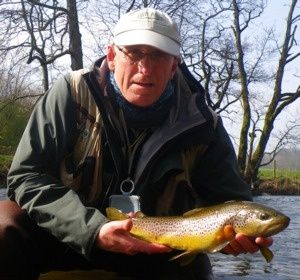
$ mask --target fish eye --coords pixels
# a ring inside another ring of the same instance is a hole
[[[259,219],[265,221],[263,220],[268,220],[270,217],[270,215],[266,213],[260,213],[259,215]]]

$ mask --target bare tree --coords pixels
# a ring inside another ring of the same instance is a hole
[[[237,54],[236,58],[239,71],[239,79],[241,87],[241,97],[243,109],[243,113],[242,124],[240,134],[240,141],[238,155],[238,160],[239,166],[241,170],[246,170],[246,163],[248,147],[248,136],[250,125],[251,115],[251,111],[249,99],[250,95],[249,90],[249,75],[246,70],[244,55],[244,49],[242,43],[242,33],[246,30],[249,25],[250,21],[260,16],[264,9],[263,2],[257,1],[261,3],[254,8],[244,7],[238,0],[232,0],[234,22],[232,27],[234,35]],[[243,17],[245,21],[241,22],[241,17]]]
[[[2,32],[2,42],[0,51],[5,52],[15,49],[19,49],[24,48],[28,49],[27,63],[30,64],[37,60],[42,69],[44,89],[45,92],[49,87],[49,79],[48,66],[53,64],[56,60],[66,55],[71,55],[71,68],[75,70],[83,67],[81,37],[79,30],[76,1],[67,0],[67,8],[58,5],[58,1],[54,0],[46,0],[42,1],[30,0],[21,0],[20,2],[6,1],[9,3],[0,3],[1,7],[0,16],[6,24],[6,28]]]
[[[285,34],[282,46],[278,48],[278,52],[280,53],[274,84],[273,94],[267,107],[261,134],[257,145],[252,157],[249,161],[249,163],[244,171],[245,178],[255,179],[262,161],[266,147],[270,138],[272,130],[273,130],[275,121],[282,111],[300,97],[300,85],[295,92],[282,92],[283,85],[284,71],[287,65],[292,62],[300,56],[300,51],[296,52],[294,48],[297,44],[296,36],[297,24],[300,19],[299,15],[294,15],[297,2],[297,0],[291,0],[291,3],[288,15],[286,21],[286,25]],[[285,135],[290,135],[291,130],[288,129],[289,133]],[[297,125],[290,127],[293,128],[298,127]]]
[[[299,54],[294,47],[297,43],[296,39],[297,23],[299,16],[293,16],[297,0],[291,1],[290,11],[287,19],[286,34],[283,45],[274,46],[274,39],[272,29],[261,30],[261,38],[249,33],[250,26],[263,14],[267,3],[263,0],[259,1],[247,0],[249,1],[232,0],[224,1],[218,0],[195,6],[192,12],[193,16],[189,21],[189,25],[192,30],[194,46],[189,42],[188,46],[184,46],[184,57],[189,66],[205,87],[207,103],[224,116],[231,118],[235,110],[239,113],[241,125],[238,148],[238,161],[241,172],[248,182],[255,180],[274,127],[274,122],[282,110],[294,102],[299,96],[299,89],[294,92],[282,93],[284,72],[285,66],[298,58]],[[255,90],[256,84],[275,83],[273,94],[269,89],[262,94],[272,97],[264,101],[259,91]],[[283,133],[283,138],[272,154],[276,153],[285,144],[296,127],[292,125],[287,127],[288,134]],[[273,74],[269,66],[270,57],[277,57],[280,53],[277,70]],[[236,106],[235,102],[240,102],[241,106]],[[194,33],[194,30],[201,30],[202,32]]]
[[[83,68],[83,54],[82,47],[81,36],[78,18],[77,3],[77,1],[71,0],[67,0],[67,13],[69,28],[69,49],[71,56],[71,69],[76,70]]]

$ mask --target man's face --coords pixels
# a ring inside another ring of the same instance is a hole
[[[173,76],[176,70],[178,63],[178,59],[173,56],[160,51],[157,49],[149,46],[141,45],[122,47],[113,45],[108,47],[107,58],[109,69],[114,72],[115,80],[125,99],[136,106],[145,107],[152,105],[162,94],[168,82]]]

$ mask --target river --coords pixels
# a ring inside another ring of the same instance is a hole
[[[267,264],[260,253],[241,255],[237,257],[224,255],[218,253],[210,255],[216,280],[300,280],[300,196],[260,196],[255,198],[255,201],[268,205],[277,209],[288,215],[291,220],[289,227],[284,231],[274,236],[274,243],[271,248],[274,254],[274,258],[272,262]],[[0,200],[5,197],[5,190],[0,188]]]

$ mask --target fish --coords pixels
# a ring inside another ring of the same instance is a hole
[[[289,224],[290,218],[278,210],[262,204],[250,201],[228,201],[223,203],[207,207],[200,208],[196,208],[185,213],[181,216],[146,216],[141,212],[137,212],[132,219],[133,225],[130,231],[131,235],[142,240],[165,245],[173,249],[181,251],[178,255],[173,256],[170,260],[179,260],[182,265],[186,265],[192,261],[199,253],[215,253],[220,251],[234,239],[238,232],[249,237],[267,237],[272,236],[284,230]],[[115,208],[107,207],[106,213],[109,220],[121,220],[128,219],[129,215]],[[268,263],[273,259],[273,252],[267,247],[261,246],[260,251]]]

